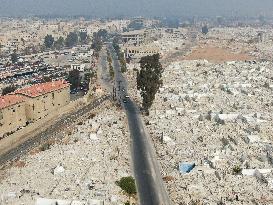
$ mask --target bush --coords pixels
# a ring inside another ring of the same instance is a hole
[[[121,181],[116,181],[116,183],[123,191],[129,195],[132,195],[137,193],[136,188],[135,181],[133,177],[129,176],[130,177],[123,177],[119,180]]]
[[[237,165],[238,166],[233,167],[233,171],[232,169],[234,175],[238,175],[241,174],[242,170],[242,168],[241,167]]]
[[[41,149],[39,150],[44,151],[45,151],[49,149],[50,149],[50,144],[46,143],[47,144],[42,145]]]

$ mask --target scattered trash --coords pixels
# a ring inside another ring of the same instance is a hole
[[[60,165],[58,165],[54,170],[54,172],[53,170],[54,175],[58,175],[64,172],[66,170]]]

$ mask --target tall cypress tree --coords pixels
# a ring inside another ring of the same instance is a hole
[[[140,65],[141,69],[138,73],[137,76],[137,89],[141,91],[140,92],[142,99],[142,106],[144,110],[148,113],[149,108],[151,107],[155,98],[155,96],[159,89],[162,84],[162,74],[164,70],[163,69],[161,64],[159,60],[160,58],[159,54],[154,54],[156,55],[142,57],[140,61]]]

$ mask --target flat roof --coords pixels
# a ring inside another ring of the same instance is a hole
[[[24,102],[26,98],[23,96],[11,94],[12,95],[8,95],[2,96],[0,98],[0,109],[3,109],[9,107],[13,105],[17,105],[16,104]]]
[[[32,86],[21,89],[15,91],[16,94],[21,94],[32,98],[36,97],[49,93],[53,91],[59,90],[70,86],[68,82],[61,80],[60,81],[56,81],[44,83],[37,84]]]
[[[122,33],[122,36],[127,35],[133,35],[144,34],[145,30],[146,29],[141,29],[143,30],[135,30]]]

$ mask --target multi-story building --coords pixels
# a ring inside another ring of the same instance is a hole
[[[144,34],[145,30],[137,30],[133,31],[125,32],[122,34],[122,39],[124,44],[133,45],[137,46],[138,45],[142,44],[144,41]]]
[[[69,91],[70,86],[67,82],[63,81],[55,81],[51,82],[43,83],[20,89],[14,92],[17,94],[23,96],[26,98],[26,113],[27,121],[32,122],[43,118],[53,111],[64,106],[68,104],[70,100],[70,89]]]
[[[24,96],[16,95],[8,95],[0,97],[0,137],[3,137],[3,135],[17,130],[19,128],[26,125],[27,119],[26,120],[25,102],[26,98]]]
[[[160,48],[155,45],[144,45],[140,46],[129,46],[123,47],[126,59],[127,58],[138,59],[144,56],[151,55],[155,54],[160,53]]]

